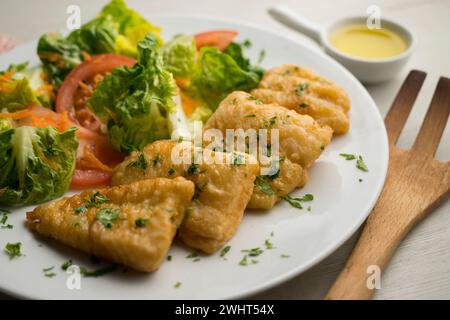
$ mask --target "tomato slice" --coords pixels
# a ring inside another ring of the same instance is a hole
[[[70,119],[77,124],[81,125],[85,124],[80,122],[74,107],[74,96],[82,82],[93,78],[99,74],[105,74],[120,66],[133,66],[137,61],[128,57],[112,54],[99,54],[85,61],[73,69],[66,77],[57,93],[56,104],[56,111],[60,113],[67,111]],[[90,130],[99,128],[98,119],[94,118],[89,120],[89,125],[85,126]],[[87,108],[86,112],[82,113],[84,118],[88,112],[89,116],[93,116]]]
[[[74,188],[85,188],[101,186],[108,185],[112,177],[112,173],[99,170],[95,169],[75,169],[72,179],[71,186]]]
[[[231,30],[214,30],[195,34],[194,36],[196,43],[197,49],[198,49],[204,46],[211,46],[216,48],[222,51],[231,43],[236,36],[237,36],[238,32]]]

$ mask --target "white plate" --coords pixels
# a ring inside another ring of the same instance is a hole
[[[226,28],[240,31],[238,40],[251,39],[253,46],[248,52],[255,62],[261,49],[267,51],[263,66],[268,68],[287,63],[293,63],[306,66],[335,81],[348,92],[351,100],[351,131],[344,136],[335,138],[311,170],[309,182],[305,188],[295,191],[295,195],[310,193],[316,197],[311,204],[311,211],[295,209],[286,203],[280,203],[268,212],[247,212],[236,235],[229,243],[232,247],[225,260],[218,255],[204,256],[197,262],[185,258],[191,251],[177,242],[171,249],[172,261],[163,263],[158,271],[152,274],[145,274],[116,272],[97,278],[81,278],[81,290],[69,290],[65,284],[69,276],[60,269],[60,265],[71,257],[75,263],[93,268],[99,267],[90,262],[87,256],[50,240],[43,239],[28,231],[24,225],[25,212],[32,207],[16,209],[10,217],[14,230],[0,230],[0,248],[4,247],[7,242],[22,242],[24,256],[10,261],[6,254],[0,252],[0,289],[9,294],[23,297],[53,299],[207,299],[243,297],[273,286],[287,280],[309,268],[323,259],[337,248],[356,231],[371,210],[382,188],[387,170],[388,156],[387,137],[382,119],[374,102],[361,84],[343,67],[317,50],[309,48],[284,36],[244,24],[193,17],[158,16],[148,18],[154,23],[163,27],[165,40],[178,33],[192,34],[201,31]],[[32,42],[0,57],[0,70],[11,63],[27,60],[37,63],[36,53],[36,42]],[[264,247],[264,241],[269,238],[276,248],[265,252],[257,258],[259,263],[246,266],[238,265],[243,255],[239,250],[259,246]],[[354,161],[347,161],[338,155],[343,152],[363,155],[370,170],[366,173],[356,169]],[[50,278],[44,276],[42,269],[54,265],[57,276]],[[181,287],[173,288],[176,282],[181,282]],[[290,258],[281,258],[280,254],[288,254]]]

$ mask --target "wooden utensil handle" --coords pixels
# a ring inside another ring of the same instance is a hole
[[[379,275],[381,280],[381,272],[384,268],[394,252],[400,241],[409,230],[413,222],[405,219],[395,221],[395,216],[387,214],[393,210],[386,198],[382,196],[367,221],[359,239],[353,251],[344,268],[324,299],[370,299],[374,292],[374,287],[369,287],[368,283],[373,284],[372,280],[377,277],[375,273],[379,271]]]

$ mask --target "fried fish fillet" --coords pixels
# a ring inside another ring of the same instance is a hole
[[[180,177],[172,180],[163,178],[139,181],[131,184],[94,191],[86,191],[74,196],[51,202],[40,206],[27,214],[27,226],[38,233],[55,239],[67,245],[97,256],[121,263],[139,271],[150,272],[156,270],[162,262],[169,249],[178,228],[181,223],[195,190],[194,183]]]
[[[297,187],[303,186],[307,181],[307,170],[320,155],[323,150],[329,143],[333,133],[330,127],[322,126],[309,116],[300,114],[275,104],[264,104],[248,93],[237,91],[227,96],[220,104],[218,108],[205,125],[204,130],[215,128],[226,134],[226,129],[241,129],[245,130],[252,129],[267,129],[269,134],[268,142],[270,139],[270,129],[278,129],[279,135],[279,146],[280,164],[278,172],[272,175],[258,176],[255,181],[255,186],[252,197],[248,205],[249,208],[262,208],[267,209],[273,207],[277,201]]]
[[[147,145],[142,152],[134,152],[122,163],[113,170],[112,185],[126,184],[135,181],[148,178],[163,177],[173,178],[183,176],[195,183],[195,195],[189,210],[179,230],[178,234],[182,241],[191,247],[201,250],[207,253],[212,253],[216,251],[233,236],[240,224],[244,211],[251,196],[253,188],[253,182],[260,167],[255,159],[243,154],[242,164],[234,165],[232,159],[235,155],[195,147],[189,142],[179,142],[164,140]],[[178,164],[172,156],[179,155],[178,150],[184,150],[193,159],[194,153],[203,152],[203,159],[211,159],[215,157],[223,159],[222,163],[201,163],[197,164],[187,161]]]
[[[252,95],[259,99],[265,103],[276,103],[286,108],[294,110],[299,113],[309,115],[315,119],[318,123],[331,127],[336,134],[342,134],[347,132],[349,128],[349,121],[348,112],[350,108],[350,103],[348,95],[344,90],[334,83],[324,78],[305,68],[294,65],[287,64],[272,69],[265,73],[257,89],[252,90]]]

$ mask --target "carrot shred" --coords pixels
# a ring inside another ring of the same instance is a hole
[[[88,147],[88,145],[84,145],[84,152],[82,160],[84,168],[85,167],[91,169],[98,169],[102,171],[111,173],[114,170],[108,166],[102,163],[94,154]]]

